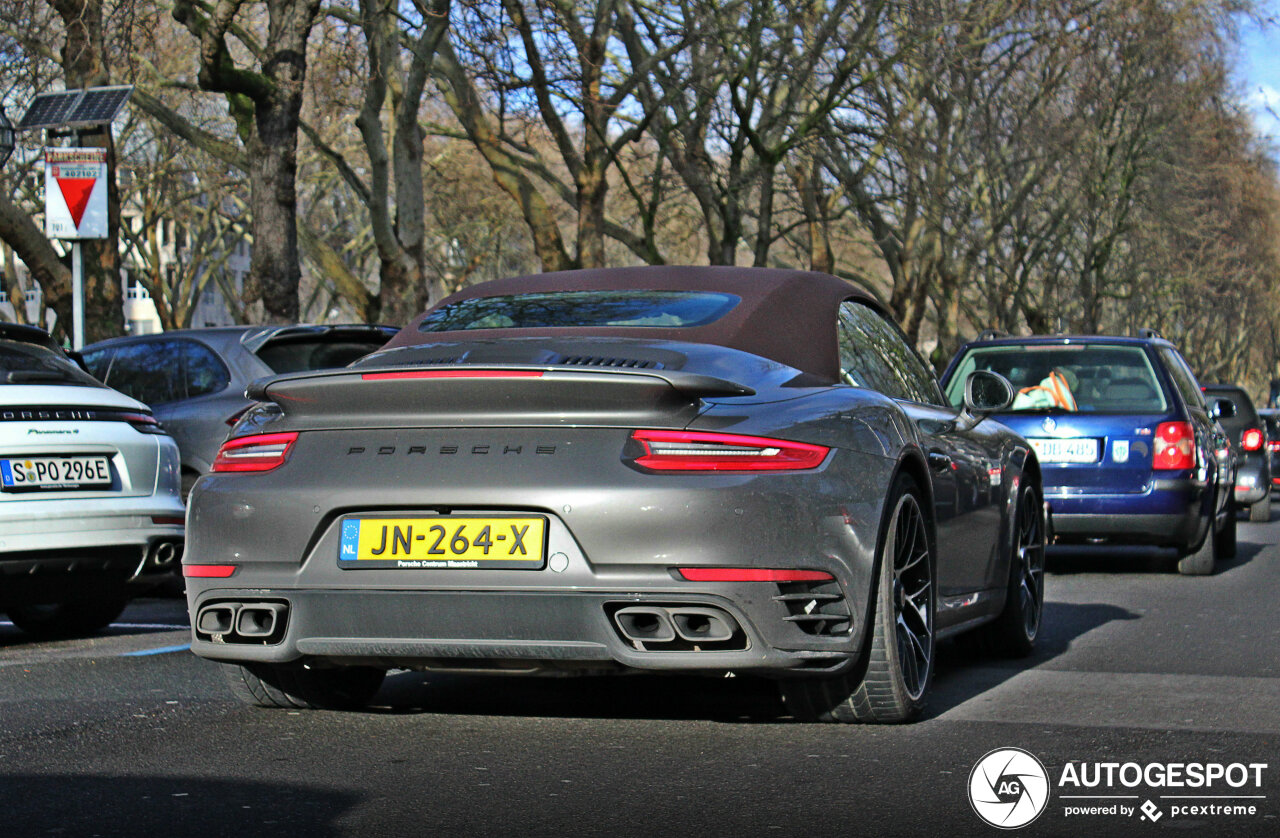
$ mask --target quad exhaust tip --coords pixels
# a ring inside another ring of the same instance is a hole
[[[696,607],[669,608],[677,634],[686,641],[703,643],[710,642],[724,642],[730,640],[736,632],[737,627],[725,613],[716,609]]]
[[[663,643],[673,641],[676,637],[676,631],[666,609],[654,607],[627,607],[616,612],[614,619],[619,629],[626,638],[634,642],[655,643]]]
[[[635,605],[620,608],[613,612],[613,622],[620,635],[640,651],[704,651],[748,648],[745,634],[735,619],[723,609],[706,606],[681,606]]]
[[[198,632],[214,642],[229,643],[255,643],[278,642],[283,636],[287,618],[288,606],[282,603],[260,602],[241,603],[231,602],[222,602],[204,606],[198,611],[195,623]]]

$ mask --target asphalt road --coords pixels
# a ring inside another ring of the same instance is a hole
[[[0,836],[525,836],[833,836],[996,835],[970,804],[970,771],[991,750],[1018,747],[1042,761],[1048,781],[994,789],[1000,774],[984,761],[977,794],[990,817],[1014,820],[1049,794],[1040,817],[1016,832],[1027,835],[1280,835],[1280,520],[1263,526],[1240,521],[1240,554],[1207,579],[1152,572],[1142,560],[1057,561],[1047,579],[1046,621],[1040,651],[1028,661],[992,663],[945,645],[928,716],[904,728],[806,725],[789,720],[770,683],[748,679],[633,678],[548,680],[403,674],[390,677],[371,711],[360,713],[266,711],[241,706],[231,697],[216,666],[186,652],[185,612],[178,600],[140,600],[106,634],[89,640],[37,644],[0,621]],[[1188,778],[1215,772],[1222,771],[1207,787]]]

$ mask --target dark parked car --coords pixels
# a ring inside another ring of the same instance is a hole
[[[1184,574],[1211,574],[1216,558],[1234,555],[1236,528],[1232,497],[1234,482],[1233,457],[1223,431],[1215,420],[1220,411],[1231,412],[1230,401],[1207,404],[1199,384],[1174,345],[1151,332],[1138,338],[1098,336],[1000,337],[968,343],[959,350],[942,379],[950,402],[960,404],[968,376],[983,369],[1004,375],[1019,393],[1010,408],[998,414],[1000,421],[1026,437],[1038,452],[1057,543],[1074,547],[1144,545],[1173,548],[1180,557],[1177,567]]]
[[[246,387],[256,379],[277,374],[341,367],[383,346],[398,330],[388,326],[363,325],[246,326],[168,331],[164,333],[116,338],[92,344],[81,352],[89,372],[100,380],[150,406],[169,433],[174,436],[182,453],[183,497],[201,474],[208,473],[220,444],[241,413],[254,402],[244,397]]]
[[[1216,384],[1203,387],[1207,399],[1226,399],[1235,406],[1235,415],[1221,417],[1220,423],[1237,452],[1238,466],[1234,495],[1235,504],[1240,508],[1248,508],[1250,520],[1254,522],[1270,521],[1271,505],[1271,470],[1270,455],[1266,447],[1267,429],[1247,392],[1239,386]]]
[[[1258,411],[1259,415],[1263,421],[1267,439],[1265,446],[1268,453],[1268,459],[1271,475],[1271,483],[1273,491],[1277,485],[1280,485],[1280,409],[1266,408]]]
[[[765,673],[779,677],[793,714],[814,720],[901,722],[918,715],[934,673],[936,640],[973,629],[995,650],[1027,655],[1037,638],[1042,610],[1044,515],[1037,461],[1025,441],[985,415],[1013,398],[1007,382],[987,372],[971,376],[963,408],[947,406],[934,377],[878,303],[851,284],[824,274],[761,269],[664,267],[554,273],[485,283],[451,296],[410,324],[384,349],[344,370],[283,376],[254,386],[264,404],[246,413],[193,493],[185,568],[195,654],[223,662],[240,697],[263,706],[357,707],[369,702],[389,668],[527,672]]]

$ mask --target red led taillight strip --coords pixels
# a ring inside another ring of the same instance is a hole
[[[791,569],[779,569],[712,567],[696,567],[694,568],[676,568],[677,572],[685,581],[704,582],[776,582],[827,581],[835,578],[832,574],[824,571]]]
[[[768,438],[709,432],[653,430],[635,430],[630,437],[644,446],[644,454],[634,461],[636,465],[655,471],[753,471],[804,470],[816,468],[826,459],[830,449],[821,445]]]
[[[538,378],[543,376],[543,371],[533,370],[483,370],[449,369],[447,370],[428,370],[396,371],[376,373],[362,373],[362,380],[432,379],[455,378]]]

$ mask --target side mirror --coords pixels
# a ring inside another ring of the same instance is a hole
[[[1215,419],[1227,419],[1234,418],[1237,414],[1236,408],[1234,404],[1230,399],[1220,398],[1214,401],[1210,409],[1210,415]]]
[[[1012,404],[1015,396],[1011,383],[1001,375],[990,371],[978,370],[969,374],[965,381],[964,398],[964,408],[973,414],[982,415],[1005,410]]]

